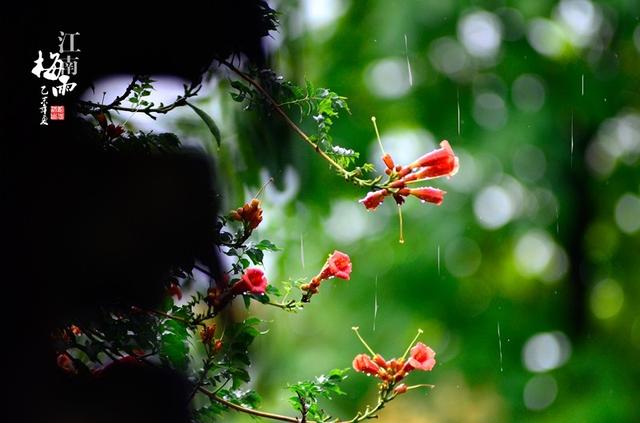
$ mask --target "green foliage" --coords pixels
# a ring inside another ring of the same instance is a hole
[[[296,108],[301,117],[311,117],[316,127],[316,134],[310,136],[311,140],[315,143],[341,166],[348,169],[359,157],[359,153],[354,150],[334,145],[331,133],[331,128],[341,112],[345,111],[350,114],[347,98],[325,88],[316,88],[308,79],[303,88],[290,81],[280,84],[280,92],[286,101],[281,102],[279,106],[285,106],[289,109]]]
[[[220,147],[221,141],[221,136],[220,131],[217,125],[213,119],[210,115],[200,108],[192,104],[193,103],[186,102],[187,105],[195,111],[197,115],[201,118],[213,136],[219,148]]]
[[[291,81],[285,81],[283,77],[276,75],[273,71],[264,69],[259,71],[254,70],[250,72],[251,77],[256,79],[261,85],[277,103],[278,107],[288,110],[296,111],[301,119],[310,117],[315,127],[315,134],[308,136],[316,145],[343,168],[348,169],[354,164],[359,157],[359,153],[352,149],[334,145],[331,130],[335,121],[339,116],[341,112],[351,113],[346,98],[326,88],[317,88],[309,80],[305,80],[305,86],[299,86]],[[265,96],[252,86],[240,81],[231,81],[231,87],[237,91],[230,93],[234,101],[246,103],[245,110],[256,109],[270,114],[273,106]],[[358,169],[362,172],[373,170],[373,165],[366,164]]]
[[[255,318],[249,318],[241,322],[235,323],[226,328],[224,337],[222,350],[218,352],[210,368],[209,382],[213,387],[222,382],[230,381],[233,389],[237,389],[251,380],[247,368],[251,363],[248,349],[260,332],[256,327],[262,320]]]
[[[150,96],[152,90],[154,89],[152,83],[157,82],[146,76],[142,76],[137,79],[133,84],[131,91],[132,91],[132,95],[128,99],[128,101],[134,104],[136,108],[150,108],[154,106],[154,103],[147,100],[146,97]]]
[[[182,323],[172,319],[166,319],[161,323],[160,330],[160,347],[159,354],[162,361],[168,364],[172,367],[179,370],[186,370],[189,363],[189,349],[188,344],[189,334],[186,326]]]
[[[105,143],[105,148],[122,152],[158,153],[176,151],[180,148],[181,144],[177,136],[172,133],[167,133],[155,134],[151,132],[141,132],[119,137],[109,142]]]
[[[337,395],[345,395],[344,391],[340,388],[338,384],[346,379],[349,369],[333,369],[326,375],[322,375],[317,377],[313,380],[302,381],[288,386],[289,391],[296,395],[289,398],[289,402],[296,411],[300,413],[303,418],[315,421],[325,421],[332,418],[320,406],[318,402],[319,398],[331,399]]]
[[[209,404],[199,408],[193,412],[193,421],[200,423],[212,423],[222,421],[218,419],[227,411],[227,407],[218,402],[212,399]]]

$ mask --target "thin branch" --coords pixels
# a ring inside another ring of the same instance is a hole
[[[306,413],[303,413],[302,421],[300,418],[276,414],[257,410],[233,403],[220,397],[214,392],[209,391],[203,387],[199,387],[198,391],[209,397],[211,399],[237,411],[248,414],[273,420],[297,423],[321,423],[316,421],[306,420]],[[377,412],[384,408],[385,404],[393,399],[398,395],[388,391],[380,395],[376,405],[372,408],[367,407],[364,412],[358,412],[351,420],[342,420],[336,419],[332,423],[355,423],[369,419],[377,418]]]
[[[202,393],[207,396],[211,399],[237,411],[256,416],[270,419],[279,421],[283,421],[297,423],[301,423],[300,419],[293,417],[287,416],[256,410],[233,403],[224,399],[205,389],[201,387],[197,389]]]
[[[264,303],[263,304],[276,307],[288,311],[295,311],[303,308],[301,304],[297,304],[296,300],[291,300],[287,302],[277,303],[271,301]]]
[[[140,80],[141,76],[136,74],[133,78],[131,83],[128,85],[123,94],[115,98],[113,102],[109,105],[109,107],[113,107],[118,106],[128,97],[138,81]]]
[[[125,97],[129,95],[133,86],[130,84],[123,95],[118,97],[111,104],[107,105],[81,100],[77,102],[81,107],[81,112],[90,113],[98,111],[105,111],[112,110],[136,113],[137,112],[143,113],[155,120],[157,118],[152,114],[165,114],[176,108],[187,104],[187,99],[196,96],[201,89],[201,85],[187,87],[185,84],[185,90],[183,95],[177,97],[173,103],[159,107],[148,107],[141,109],[138,107],[134,108],[130,107],[120,106]],[[136,79],[131,83],[135,85]]]

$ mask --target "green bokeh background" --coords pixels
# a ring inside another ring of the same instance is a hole
[[[412,391],[396,400],[380,414],[382,422],[484,422],[527,421],[640,422],[640,259],[640,161],[640,4],[632,0],[603,2],[557,1],[315,1],[300,2],[283,1],[273,5],[280,11],[281,31],[270,41],[273,70],[301,84],[306,79],[348,97],[352,113],[339,119],[333,131],[335,143],[361,152],[364,160],[380,162],[370,117],[376,115],[386,148],[398,156],[429,151],[442,139],[448,139],[460,158],[460,173],[450,180],[436,180],[431,184],[449,192],[440,208],[410,200],[403,206],[406,243],[400,245],[396,207],[388,202],[369,213],[356,201],[367,193],[345,183],[275,116],[259,116],[230,101],[225,77],[198,103],[211,112],[224,130],[223,148],[208,147],[217,163],[226,208],[232,209],[251,197],[270,175],[276,179],[264,195],[264,222],[256,233],[283,248],[265,261],[271,283],[314,275],[334,248],[349,253],[354,266],[351,281],[327,281],[311,304],[299,315],[257,305],[250,311],[269,321],[269,332],[254,343],[253,387],[264,397],[263,409],[292,415],[286,403],[286,383],[314,377],[335,367],[349,367],[354,356],[364,350],[350,329],[357,325],[368,342],[385,357],[400,356],[419,328],[424,330],[422,340],[437,351],[438,364],[431,373],[412,374],[409,382],[436,384],[430,392]],[[348,417],[375,400],[375,381],[353,371],[343,387],[349,393],[327,406],[337,416]],[[175,122],[178,135],[204,140],[209,136],[198,121],[181,118]],[[479,26],[465,27],[464,21],[472,15]],[[229,416],[228,421],[251,421],[247,416]],[[410,63],[413,86],[409,85],[407,59]],[[498,32],[498,46],[490,40]]]

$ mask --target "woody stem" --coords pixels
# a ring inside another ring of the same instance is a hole
[[[256,410],[238,405],[226,400],[203,388],[199,386],[198,391],[209,397],[209,398],[226,406],[237,411],[256,416],[270,419],[274,420],[298,423],[301,421],[298,418],[287,416]]]

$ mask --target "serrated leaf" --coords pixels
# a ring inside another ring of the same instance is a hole
[[[200,108],[188,102],[185,103],[193,109],[196,113],[203,121],[207,126],[210,131],[214,137],[219,148],[221,144],[221,136],[220,131],[217,125],[210,115]]]

